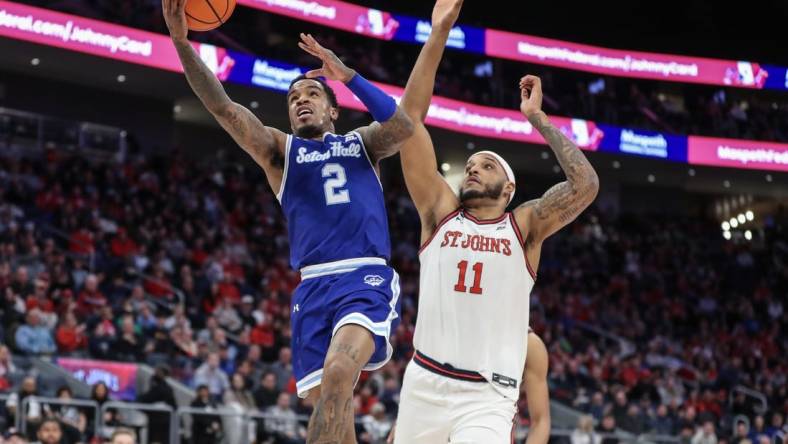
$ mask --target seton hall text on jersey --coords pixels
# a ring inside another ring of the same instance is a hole
[[[475,234],[468,234],[458,231],[448,231],[444,233],[444,238],[440,246],[442,247],[469,249],[473,251],[498,253],[507,256],[511,256],[511,240],[502,238],[496,238]]]
[[[300,164],[324,161],[336,157],[361,157],[362,146],[358,143],[351,143],[346,146],[340,141],[335,141],[330,143],[330,147],[328,151],[323,152],[315,151],[310,151],[305,147],[298,148],[298,155],[295,161]]]

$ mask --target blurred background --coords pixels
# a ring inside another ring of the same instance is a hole
[[[467,1],[440,68],[429,123],[443,174],[456,184],[469,153],[493,148],[510,161],[519,179],[516,204],[537,197],[563,177],[551,151],[519,114],[518,78],[527,73],[542,76],[545,111],[585,152],[600,175],[601,192],[593,206],[545,244],[531,305],[532,326],[549,348],[553,443],[587,444],[638,442],[682,444],[761,444],[785,442],[788,376],[788,56],[783,47],[788,4],[774,0],[732,7],[697,0],[661,2],[502,5]],[[188,88],[155,0],[1,1],[0,10],[0,428],[4,439],[36,441],[36,427],[48,416],[61,420],[64,443],[103,442],[119,427],[130,427],[143,443],[302,443],[311,406],[296,397],[290,359],[289,299],[300,278],[288,265],[289,249],[283,216],[262,172],[222,131]],[[362,74],[398,96],[428,32],[432,2],[240,0],[230,21],[215,31],[190,34],[202,58],[224,82],[229,95],[273,127],[289,130],[284,96],[291,79],[316,65],[296,44],[299,32],[310,32]],[[379,372],[363,374],[355,391],[358,442],[383,444],[395,417],[402,374],[411,355],[418,296],[419,219],[405,188],[397,158],[381,163],[394,249],[392,263],[402,278],[403,322],[394,334],[395,358]],[[349,131],[371,120],[345,99],[337,131]],[[515,442],[526,442],[529,419],[524,397],[514,427]]]

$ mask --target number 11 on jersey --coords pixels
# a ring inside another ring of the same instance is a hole
[[[458,281],[454,288],[455,291],[464,293],[469,291],[471,294],[482,294],[483,290],[480,286],[484,263],[479,262],[475,263],[472,268],[474,273],[473,285],[468,291],[465,282],[468,265],[468,261],[464,260],[459,262],[457,266],[459,273]]]

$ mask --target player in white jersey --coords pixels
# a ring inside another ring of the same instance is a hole
[[[551,424],[548,383],[547,378],[549,362],[546,346],[538,335],[529,328],[527,347],[528,352],[522,378],[522,387],[521,392],[526,396],[529,421],[528,437],[525,444],[546,444],[549,440]],[[395,435],[395,426],[391,431],[387,440],[387,444],[393,444]],[[513,423],[512,434],[515,432]]]
[[[436,156],[428,133],[422,124],[417,124],[414,134],[401,149],[401,158],[406,184],[420,216],[422,225],[421,274],[418,319],[414,338],[415,356],[405,372],[395,442],[404,444],[465,443],[495,444],[508,442],[526,356],[530,292],[535,282],[542,241],[576,218],[594,199],[598,190],[598,178],[593,168],[576,145],[551,124],[541,108],[542,94],[540,79],[534,76],[525,76],[520,80],[521,112],[550,145],[568,179],[547,190],[541,198],[522,204],[509,213],[505,211],[516,190],[513,171],[502,157],[487,150],[469,157],[458,197],[438,172]],[[416,62],[400,105],[414,122],[423,122],[428,110],[437,69],[450,31],[459,14],[462,0],[438,0],[433,11],[433,29]]]

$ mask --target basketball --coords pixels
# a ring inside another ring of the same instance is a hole
[[[208,31],[218,27],[227,21],[232,14],[236,5],[236,0],[188,0],[185,7],[185,11],[187,19],[188,28],[193,31]]]

